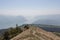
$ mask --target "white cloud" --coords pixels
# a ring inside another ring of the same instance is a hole
[[[60,10],[54,10],[52,9],[48,10],[50,9],[46,10],[37,10],[29,9],[31,10],[27,9],[3,9],[1,10],[0,11],[0,15],[10,15],[14,16],[21,15],[26,17],[30,17],[32,19],[34,16],[43,15],[56,14],[60,14]]]

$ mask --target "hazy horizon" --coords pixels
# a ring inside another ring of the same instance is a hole
[[[20,15],[28,18],[29,17],[33,18],[34,17],[40,15],[50,15],[54,14],[52,15],[56,14],[60,14],[60,0],[0,0],[0,15],[7,15],[16,16],[20,16]]]
[[[35,21],[40,20],[40,18],[45,17],[45,15],[57,15],[57,16],[60,15],[60,0],[0,0],[0,22],[1,23],[0,26],[4,24],[5,25],[6,24],[7,25],[8,24],[8,27],[9,25],[12,24],[12,22],[13,22],[13,25],[14,23],[16,24],[19,23],[20,24],[19,22],[21,22],[21,23],[25,23],[25,20],[27,20],[27,22],[26,23],[31,23]],[[46,16],[47,19],[49,19],[49,17],[48,16]],[[35,17],[38,17],[36,20]],[[59,23],[56,19],[55,22],[57,21]],[[21,22],[23,20],[24,22]],[[20,16],[21,18],[18,17]],[[46,20],[45,18],[43,18],[44,19]],[[40,17],[41,15],[42,17]],[[59,20],[60,18],[58,18]],[[18,19],[17,21],[16,19]],[[19,19],[22,19],[22,20]],[[8,16],[6,17],[6,16]],[[51,19],[51,20],[53,20]],[[7,22],[7,21],[9,21]],[[9,23],[11,23],[9,24]],[[2,16],[2,17],[1,17]],[[4,16],[4,17],[3,17]],[[9,17],[10,16],[10,17]],[[39,16],[39,17],[38,16]],[[53,17],[53,16],[52,17]],[[39,17],[40,17],[40,18]],[[47,17],[48,17],[48,18]],[[39,18],[39,19],[38,19]],[[57,19],[57,18],[56,18]],[[15,20],[14,19],[15,19]],[[14,22],[13,21],[14,21]],[[50,21],[49,21],[50,22]]]

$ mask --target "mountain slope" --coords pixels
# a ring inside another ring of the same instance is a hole
[[[0,29],[0,36],[3,36],[4,32],[8,30],[9,29]]]
[[[10,40],[60,40],[60,37],[57,36],[50,32],[48,32],[40,28],[36,27],[30,27],[30,28],[20,34]]]
[[[34,18],[37,19],[35,22],[32,23],[37,24],[42,24],[53,25],[60,25],[60,15],[47,15],[43,16],[39,16]]]
[[[0,29],[7,28],[13,26],[17,24],[21,24],[27,21],[23,16],[10,16],[0,15]]]

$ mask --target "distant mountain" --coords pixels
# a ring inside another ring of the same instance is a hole
[[[53,25],[60,25],[60,15],[47,15],[43,16],[39,16],[34,18],[37,19],[37,20],[32,23],[35,24],[42,24]]]
[[[27,21],[23,16],[10,16],[0,15],[0,29],[7,28],[11,26],[15,26],[13,25],[20,24],[18,25],[22,24]]]
[[[50,32],[60,32],[60,26],[51,25],[41,24],[28,24],[26,25],[32,26],[38,27]],[[27,24],[23,25],[22,24],[22,28],[24,26]]]

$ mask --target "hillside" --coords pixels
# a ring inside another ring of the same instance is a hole
[[[48,32],[38,27],[33,27],[31,26],[30,28],[24,31],[20,34],[10,40],[60,40],[60,37],[59,37],[54,34],[50,32]]]
[[[0,32],[0,36],[2,36],[4,32],[8,30],[9,29],[1,29]]]
[[[53,25],[59,25],[60,27],[60,14],[55,14],[57,15],[43,15],[35,17],[36,22],[35,20],[33,23],[34,24],[42,24]],[[36,20],[36,19],[37,19],[38,20]]]
[[[47,31],[54,32],[60,32],[60,26],[53,25],[49,25],[41,24],[35,24],[35,26],[37,26]]]
[[[60,32],[60,26],[52,25],[40,24],[28,24],[27,25],[31,26],[35,26],[43,29],[50,32]],[[23,25],[21,26],[23,27],[27,24],[25,24]]]
[[[0,15],[0,29],[8,28],[16,25],[17,24],[22,24],[28,20],[24,18],[26,17],[20,16],[10,16]]]
[[[35,26],[43,29],[49,32],[55,32],[60,33],[60,26],[51,25],[39,24],[28,24],[30,26]],[[7,32],[7,29],[0,29],[0,35],[1,37],[6,30]],[[18,26],[22,28],[26,25],[28,25],[26,24],[22,24],[24,25]],[[8,30],[9,32],[10,27]],[[13,29],[15,29],[14,27]],[[60,35],[60,34],[59,33],[59,35]]]

